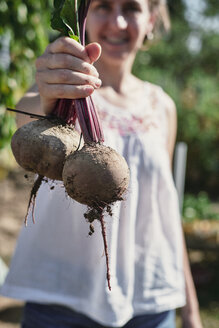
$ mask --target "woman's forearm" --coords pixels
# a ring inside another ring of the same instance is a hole
[[[45,115],[42,110],[40,104],[40,98],[37,87],[36,85],[33,85],[25,94],[16,105],[16,109],[25,111],[25,112],[43,115]],[[16,123],[18,128],[23,125],[33,120],[30,116],[22,114],[17,114],[16,117]]]
[[[190,266],[188,255],[184,234],[183,235],[183,250],[184,254],[183,258],[184,268],[185,281],[186,297],[186,305],[183,307],[181,312],[182,316],[183,328],[200,328],[204,327],[202,325],[200,316],[199,311],[199,305],[195,288],[191,271]]]

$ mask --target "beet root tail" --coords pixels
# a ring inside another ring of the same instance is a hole
[[[25,226],[27,226],[27,222],[28,216],[31,206],[32,206],[32,220],[34,224],[35,222],[34,211],[35,207],[35,203],[37,194],[39,189],[41,185],[43,180],[44,180],[44,176],[40,175],[39,175],[35,181],[31,190],[30,195],[29,201],[28,204],[27,212],[25,216],[25,221],[24,219]]]

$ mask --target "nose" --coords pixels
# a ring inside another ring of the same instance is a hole
[[[113,11],[112,9],[111,15],[109,17],[113,26],[118,29],[125,30],[127,28],[128,24],[128,22],[120,5],[118,4],[117,4],[114,9]]]
[[[127,28],[127,24],[128,25],[126,20],[124,16],[120,14],[118,16],[117,14],[115,21],[116,21],[116,25],[118,28],[123,30]]]

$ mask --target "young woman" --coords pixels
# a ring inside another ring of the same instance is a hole
[[[107,290],[106,271],[100,227],[96,223],[94,235],[88,237],[89,228],[83,216],[86,208],[78,203],[66,198],[64,189],[59,182],[53,191],[48,184],[42,185],[38,194],[35,214],[37,221],[35,225],[22,230],[8,276],[2,290],[3,295],[26,300],[23,323],[23,328],[74,327],[105,327],[170,328],[175,327],[175,309],[183,306],[183,325],[188,328],[201,328],[198,305],[189,267],[182,232],[176,192],[171,173],[171,165],[176,133],[176,111],[173,101],[160,87],[137,79],[131,72],[136,53],[141,47],[145,39],[153,30],[160,4],[160,1],[144,0],[93,0],[90,7],[87,22],[87,35],[89,43],[85,48],[69,38],[60,38],[49,45],[44,53],[36,62],[37,71],[36,75],[37,89],[33,89],[19,103],[19,108],[51,113],[58,98],[66,98],[75,99],[92,95],[97,106],[102,121],[106,144],[115,149],[125,157],[130,169],[130,185],[126,200],[113,206],[113,218],[107,219],[107,236],[109,249],[112,291]]]

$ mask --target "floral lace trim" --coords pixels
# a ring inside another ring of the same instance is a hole
[[[103,109],[102,108],[99,112],[100,118],[104,127],[109,128],[107,129],[117,130],[120,135],[122,136],[131,134],[142,133],[149,133],[151,130],[160,128],[158,127],[157,120],[152,116],[154,115],[148,115],[145,117],[139,117],[132,114],[120,116],[120,117],[114,115]]]
[[[94,100],[97,107],[101,122],[102,120],[103,129],[108,128],[106,129],[116,130],[122,136],[133,134],[141,133],[146,133],[148,134],[157,131],[163,133],[165,129],[163,119],[165,114],[164,111],[164,104],[162,107],[162,101],[163,93],[161,88],[156,86],[152,87],[151,84],[146,82],[145,85],[146,86],[145,101],[143,105],[141,104],[143,115],[137,115],[128,110],[123,109],[117,106],[110,103],[99,94],[95,94]]]

